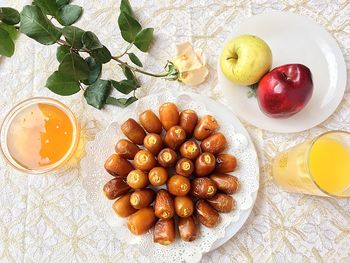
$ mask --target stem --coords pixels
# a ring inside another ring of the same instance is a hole
[[[124,53],[118,56],[112,56],[112,59],[118,62],[119,64],[124,66],[130,69],[133,73],[138,72],[143,74],[146,75],[154,77],[167,79],[171,79],[172,78],[168,76],[169,74],[170,73],[166,72],[159,74],[148,72],[136,67],[134,67],[128,64],[128,63],[121,60],[120,61],[120,57],[124,56],[132,46],[134,44],[130,43],[124,52]],[[90,50],[86,49],[87,48],[77,49],[72,47],[65,41],[61,39],[59,39],[58,41],[57,39],[57,44],[70,47],[71,50],[77,52],[83,52],[90,53]]]
[[[68,46],[67,42],[64,41],[60,39],[58,41],[57,39],[57,44],[64,46],[62,45],[64,45]]]
[[[78,52],[83,52],[90,53],[90,50],[86,49],[87,48],[78,49],[71,47],[66,41],[59,39],[58,41],[57,39],[57,44],[64,46],[70,47],[71,50]]]
[[[129,68],[130,70],[138,72],[143,74],[146,75],[154,77],[164,78],[168,76],[168,72],[160,73],[162,74],[157,74],[145,71],[135,67],[131,66],[127,63],[121,60],[117,57],[112,57],[112,59],[125,66]]]
[[[126,54],[131,48],[133,45],[133,43],[130,43],[127,47],[125,51],[121,54],[117,56],[114,57],[116,58],[120,58]]]
[[[282,73],[283,77],[287,80],[290,80],[289,76],[287,76],[287,74],[283,72]]]
[[[85,92],[85,89],[81,83],[80,81],[79,83],[80,89]]]

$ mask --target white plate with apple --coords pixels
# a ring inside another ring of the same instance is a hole
[[[346,86],[346,65],[342,54],[336,42],[324,28],[313,21],[303,16],[287,12],[271,12],[252,17],[236,27],[226,42],[218,63],[218,72],[219,86],[223,91],[228,104],[238,117],[262,129],[278,132],[286,133],[303,131],[311,128],[326,120],[336,109],[343,98]],[[248,96],[249,89],[246,85],[252,84],[260,80],[256,98]],[[254,43],[254,38],[242,38],[237,41],[229,41],[241,35],[253,35],[263,40],[268,47],[259,42]],[[286,64],[301,64],[307,66],[295,65],[291,66]],[[266,76],[271,66],[272,71]],[[272,52],[272,60],[270,56]]]

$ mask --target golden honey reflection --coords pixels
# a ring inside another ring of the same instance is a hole
[[[38,170],[56,163],[62,160],[69,151],[75,139],[73,134],[74,130],[72,121],[63,110],[54,105],[43,103],[37,103],[21,109],[14,117],[8,130],[7,137],[7,144],[8,150],[11,156],[18,164],[27,169],[32,170]]]

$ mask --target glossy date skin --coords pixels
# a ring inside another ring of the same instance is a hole
[[[104,185],[103,190],[104,193],[107,198],[111,200],[115,199],[127,193],[131,189],[129,185],[126,183],[126,179],[121,177],[117,177],[109,181]]]
[[[160,134],[162,130],[162,125],[159,119],[154,112],[150,110],[147,110],[140,114],[139,119],[140,122],[144,129],[149,133],[153,133]]]
[[[216,164],[215,157],[212,153],[206,152],[204,152],[196,159],[195,164],[195,174],[197,177],[201,177],[206,176],[213,172]]]
[[[169,245],[175,241],[175,235],[176,237],[175,230],[175,226],[174,219],[159,219],[155,225],[154,232],[154,242],[163,245]]]
[[[134,160],[134,167],[142,171],[147,172],[149,171],[156,166],[157,162],[153,154],[147,150],[141,150],[135,155]]]
[[[216,158],[216,165],[215,172],[218,173],[227,173],[232,172],[236,169],[237,165],[237,160],[233,155],[227,154],[218,154]]]
[[[168,173],[166,169],[162,167],[155,167],[149,172],[148,176],[150,183],[154,186],[160,186],[164,184],[165,184],[168,179]]]
[[[198,121],[198,117],[196,113],[192,110],[188,109],[181,112],[180,117],[179,125],[184,129],[187,135],[187,137],[189,137],[191,136]]]
[[[216,194],[217,190],[217,187],[215,182],[209,178],[205,177],[200,177],[202,178],[196,178],[192,180],[191,185],[191,192],[190,190],[191,195],[197,198],[203,199],[207,199],[212,197]]]
[[[190,177],[194,171],[194,165],[192,161],[186,158],[181,158],[177,163],[175,169],[176,167],[176,174],[178,174],[186,177]]]
[[[147,207],[151,205],[155,198],[155,193],[152,189],[146,188],[144,189],[137,190],[130,195],[130,203],[135,209],[139,209]]]
[[[121,157],[125,159],[133,160],[134,157],[139,150],[140,150],[138,146],[130,141],[125,139],[122,139],[118,141],[115,147],[115,150],[117,154]]]
[[[130,172],[127,177],[127,183],[130,187],[134,189],[138,189],[145,188],[149,183],[148,177],[143,171],[139,170],[134,170]]]
[[[199,121],[195,127],[194,132],[194,138],[197,140],[201,141],[207,138],[212,134],[218,129],[218,124],[216,120],[213,116],[209,115],[204,115]]]
[[[132,233],[136,235],[140,235],[144,234],[150,230],[154,225],[156,219],[154,211],[152,207],[147,207],[139,210],[128,218],[128,222],[127,224],[129,229]]]
[[[182,157],[192,160],[194,160],[199,156],[200,152],[200,148],[197,142],[196,142],[192,140],[189,140],[187,141],[181,145],[180,149],[180,153]]]
[[[170,129],[172,127],[179,124],[179,111],[177,107],[174,103],[164,103],[164,104],[160,106],[159,111],[160,120],[162,124],[162,125],[166,131]]]
[[[217,193],[217,194],[209,199],[207,199],[207,202],[216,210],[221,213],[227,213],[232,211],[235,207],[236,202],[235,201],[232,196],[221,193]]]
[[[186,133],[184,129],[179,126],[173,126],[167,131],[165,137],[164,136],[164,141],[167,146],[168,147],[174,150],[178,150],[179,148],[183,143],[186,139]]]
[[[190,191],[191,183],[190,185],[190,180],[186,177],[179,175],[175,175],[171,176],[167,183],[167,187],[169,192],[173,195],[178,196],[185,196]]]
[[[193,216],[189,216],[191,217],[183,218],[179,218],[178,225],[180,236],[183,241],[189,242],[193,241],[197,238],[198,234],[198,229],[197,225]]]
[[[161,150],[159,154],[158,155],[158,162],[162,167],[167,168],[173,167],[176,164],[177,160],[177,154],[174,150],[169,148],[164,148],[166,149]]]
[[[121,217],[127,217],[136,212],[138,210],[131,205],[130,200],[131,193],[129,193],[121,197],[117,200],[114,203],[112,207],[116,214],[117,214]]]
[[[217,211],[205,201],[203,200],[198,200],[196,204],[196,213],[198,221],[205,226],[209,228],[212,228],[218,225],[220,221],[220,217]]]
[[[171,218],[174,216],[175,212],[174,201],[172,197],[169,193],[168,191],[162,189],[158,191],[156,198],[154,207],[155,209],[155,214],[158,218],[167,219]]]
[[[154,155],[157,155],[163,148],[164,144],[162,139],[160,135],[155,133],[150,133],[146,135],[144,139],[144,143],[143,143],[145,148]]]
[[[110,174],[113,176],[118,177],[126,177],[131,170],[133,170],[133,167],[129,161],[123,158],[117,154],[112,154],[106,161],[104,165],[105,170]]]
[[[215,174],[217,173],[210,175],[210,179],[211,179],[216,183],[218,190],[219,190],[224,193],[230,195],[236,192],[239,188],[239,181],[237,177],[231,175],[225,174]]]
[[[225,137],[222,133],[216,133],[203,140],[200,146],[201,148],[204,152],[208,152],[213,154],[216,155],[222,152],[226,149],[227,145],[227,141]]]
[[[191,198],[187,196],[176,196],[174,202],[175,200],[175,208],[176,214],[180,217],[188,217],[192,215],[194,210],[194,206],[193,202]]]
[[[146,135],[145,131],[143,129],[134,119],[130,118],[128,120],[124,122],[121,126],[121,129],[125,136],[130,139],[133,143],[140,145],[144,144],[143,143],[144,138]]]

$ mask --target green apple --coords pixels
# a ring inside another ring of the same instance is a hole
[[[221,69],[226,77],[236,84],[241,85],[250,85],[256,83],[270,70],[272,63],[272,54],[270,48],[263,40],[256,36],[252,35],[240,35],[233,39],[225,45],[220,58]]]

